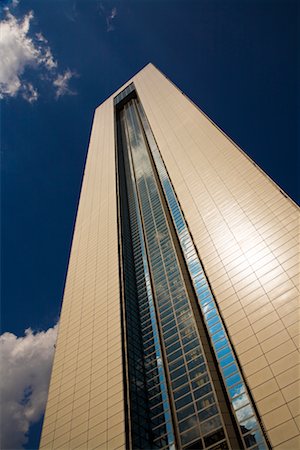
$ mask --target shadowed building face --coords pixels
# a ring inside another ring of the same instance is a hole
[[[150,63],[96,110],[76,223],[63,304],[59,334],[41,443],[41,448],[134,449],[261,449],[294,444],[299,433],[293,417],[296,413],[294,374],[297,361],[295,314],[297,267],[296,240],[298,209],[222,132]]]

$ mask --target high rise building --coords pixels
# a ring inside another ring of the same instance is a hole
[[[296,205],[202,112],[150,63],[96,109],[71,252],[61,316],[59,332],[40,449],[146,449],[299,449],[299,374],[297,288],[299,269],[297,242],[299,212]]]

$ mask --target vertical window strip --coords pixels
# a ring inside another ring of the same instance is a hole
[[[131,152],[128,151],[128,156],[133,193],[139,237],[142,255],[144,276],[145,277],[147,294],[151,323],[153,332],[155,352],[161,392],[167,433],[168,446],[170,450],[175,450],[175,442],[170,405],[167,388],[166,378],[164,368],[162,361],[162,354],[157,323],[150,279],[148,263],[146,253],[145,243],[143,233],[136,188],[133,169]]]
[[[117,121],[118,147],[119,164],[122,174],[120,178],[123,182],[119,185],[120,193],[127,192],[126,196],[120,196],[122,236],[123,280],[124,291],[127,344],[128,386],[129,392],[130,415],[131,445],[135,448],[141,448],[149,441],[150,421],[144,420],[143,422],[134,420],[137,415],[146,418],[148,414],[149,410],[146,381],[147,382],[145,366],[142,362],[144,359],[145,349],[144,347],[145,335],[143,324],[143,318],[148,315],[149,310],[145,296],[146,287],[142,270],[142,255],[139,242],[136,216],[130,179],[129,163],[123,148],[122,142],[124,142],[123,134],[121,124],[121,114],[119,114]],[[151,360],[155,362],[155,355],[151,355]],[[133,264],[136,270],[131,270]]]
[[[139,100],[136,101],[139,113],[160,180],[171,214],[183,253],[194,287],[196,294],[219,366],[233,412],[242,438],[246,448],[249,448],[249,441],[252,449],[267,450],[268,446],[266,442],[258,419],[247,391],[246,386],[239,368],[215,301],[206,278],[203,268],[197,253],[172,185],[168,175],[148,121],[143,108]]]
[[[134,84],[132,83],[131,83],[122,91],[114,98],[114,105],[117,105],[119,103],[127,96],[132,92],[135,90]]]
[[[144,220],[143,231],[148,244],[147,251],[151,263],[151,267],[158,303],[158,311],[161,319],[163,340],[167,340],[167,336],[177,337],[173,346],[166,346],[166,352],[169,362],[169,369],[173,366],[172,362],[175,356],[175,366],[178,366],[178,361],[182,359],[178,370],[170,370],[170,376],[173,390],[188,382],[186,389],[191,393],[174,402],[178,421],[182,414],[180,408],[192,403],[196,408],[188,419],[184,413],[182,420],[186,417],[188,421],[183,421],[179,428],[182,445],[186,446],[201,436],[205,440],[208,433],[216,433],[215,438],[219,440],[225,437],[219,414],[219,408],[218,403],[213,411],[194,414],[199,409],[197,401],[193,402],[190,394],[200,399],[208,393],[214,391],[213,384],[208,383],[210,376],[206,363],[195,370],[186,362],[197,356],[191,353],[185,354],[191,350],[195,352],[199,347],[200,355],[199,360],[205,360],[194,322],[184,282],[179,273],[179,267],[172,241],[163,210],[157,184],[148,153],[148,147],[144,141],[142,128],[134,100],[125,105],[127,129],[128,150],[130,149],[132,160],[132,168],[135,178],[135,183]],[[182,296],[181,303],[186,312],[178,310],[173,301],[173,295],[170,290],[172,276],[170,270],[166,271],[165,262],[170,259],[173,254],[173,263],[177,269],[177,287],[173,286],[177,292],[180,287]],[[159,233],[155,237],[161,242],[150,249],[154,237],[153,226]],[[186,342],[184,335],[193,329],[195,334],[195,339],[192,343],[190,334]],[[168,313],[166,317],[163,312],[164,298],[168,298]],[[200,416],[205,414],[211,415],[218,414],[204,423]],[[182,357],[176,356],[179,346],[182,350]],[[192,381],[199,376],[200,372],[204,375],[196,382]],[[205,385],[197,390],[198,382]],[[164,296],[159,295],[163,286]],[[155,261],[159,258],[159,266]],[[160,277],[163,282],[161,287]]]

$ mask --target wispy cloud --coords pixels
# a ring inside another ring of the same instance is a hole
[[[57,78],[54,80],[53,84],[56,88],[56,98],[58,98],[62,96],[67,94],[70,95],[76,95],[76,92],[72,91],[69,87],[69,82],[72,77],[77,76],[77,74],[68,69],[63,73],[62,74],[58,74]]]
[[[27,433],[31,424],[37,422],[42,416],[44,412],[47,396],[50,376],[57,333],[57,325],[45,331],[35,333],[30,329],[26,329],[24,337],[18,337],[11,333],[7,332],[0,336],[1,354],[0,377],[0,409],[2,414],[1,421],[1,449],[17,449],[27,442]]]
[[[64,13],[67,19],[72,22],[76,22],[78,15],[77,5],[75,1],[70,8],[68,4],[66,5],[67,9]]]
[[[111,11],[110,16],[109,14],[109,19],[111,20],[115,18],[117,15],[117,10],[115,6]]]
[[[17,7],[18,1],[14,0],[10,5],[3,8],[5,18],[0,23],[0,98],[13,97],[20,95],[26,100],[31,103],[37,100],[39,96],[38,90],[32,80],[28,79],[28,69],[35,69],[39,76],[39,80],[49,80],[57,91],[55,82],[59,76],[58,67],[58,62],[54,57],[48,41],[40,31],[35,33],[31,31],[32,21],[34,18],[34,12],[30,11],[19,19],[14,11],[12,15],[12,9]],[[64,89],[59,96],[75,93],[69,89]],[[74,73],[68,70],[68,82]]]
[[[115,27],[113,23],[113,21],[117,16],[117,9],[118,8],[114,7],[106,18],[107,28],[107,32],[112,31],[116,28]]]
[[[48,43],[47,39],[43,36],[41,32],[37,33],[35,33],[36,39],[41,42],[44,42],[46,44]]]
[[[33,87],[32,83],[24,83],[22,89],[22,97],[30,103],[35,102],[38,98],[38,90]]]
[[[101,15],[105,18],[106,24],[106,31],[109,32],[114,31],[115,29],[114,19],[117,17],[117,7],[109,8],[105,5],[103,1],[98,2],[98,8],[100,12]]]

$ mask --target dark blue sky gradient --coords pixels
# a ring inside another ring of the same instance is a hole
[[[178,1],[174,0],[101,2],[108,12],[116,6],[115,30],[108,32],[105,18],[100,12],[99,1],[33,1],[27,0],[19,4],[20,16],[31,9],[35,12],[34,31],[41,31],[48,40],[55,58],[65,66],[77,72],[78,77],[72,79],[70,85],[78,94],[56,100],[52,91],[40,84],[40,99],[31,105],[20,98],[3,100],[1,105],[2,149],[2,256],[5,263],[2,267],[2,330],[22,335],[25,328],[44,329],[54,325],[59,316],[67,265],[94,109],[121,85],[147,63],[152,62],[164,73],[237,143],[286,192],[295,200],[299,200],[297,173],[297,11],[297,1],[213,0]],[[39,429],[31,434],[27,448],[35,448],[38,441]],[[38,84],[38,75],[32,72],[31,79]]]

